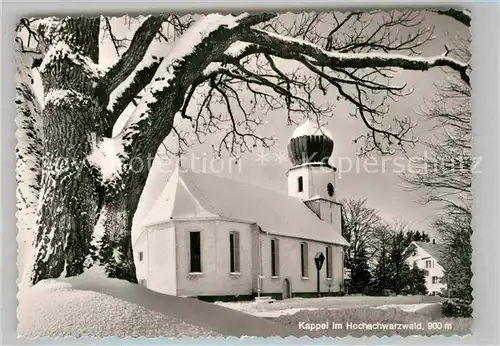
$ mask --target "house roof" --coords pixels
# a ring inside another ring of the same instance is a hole
[[[412,243],[414,243],[421,248],[431,256],[439,263],[442,263],[443,259],[443,254],[440,246],[437,244],[419,241],[415,241]]]
[[[160,194],[151,211],[143,222],[144,226],[158,224],[177,219],[214,217],[259,225],[262,230],[271,234],[315,240],[327,243],[349,246],[348,242],[341,236],[340,222],[331,224],[321,220],[299,199],[254,185],[223,177],[214,174],[198,173],[185,168],[177,168],[170,177],[164,189]]]

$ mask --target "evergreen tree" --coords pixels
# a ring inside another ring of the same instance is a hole
[[[404,288],[407,282],[407,277],[409,272],[409,268],[406,262],[408,256],[406,255],[405,251],[407,247],[407,243],[408,237],[401,231],[400,231],[392,235],[390,253],[390,269],[391,267],[390,276],[391,278],[389,288],[395,292],[396,294],[400,294]]]
[[[371,279],[370,268],[369,264],[376,250],[375,242],[376,230],[380,222],[380,217],[375,209],[367,207],[366,200],[354,199],[347,199],[342,201],[342,235],[350,244],[349,248],[345,250],[344,263],[344,267],[351,270],[351,279],[349,285],[349,291],[352,293],[362,293],[366,291]]]
[[[388,288],[397,294],[407,293],[412,294],[426,294],[424,271],[414,267],[413,269],[408,263],[408,258],[411,253],[407,250],[412,241],[430,241],[429,236],[424,232],[407,230],[407,223],[397,222],[391,225],[383,225],[379,231],[379,240],[378,244],[379,250],[376,257],[376,265],[373,274],[373,286],[376,291],[380,291]]]
[[[435,225],[439,233],[443,239],[443,266],[446,272],[445,277],[445,281],[447,284],[448,294],[450,297],[463,299],[467,302],[473,302],[471,281],[473,276],[472,269],[472,252],[471,237],[472,233],[471,220],[471,213],[459,213],[457,214],[451,214],[445,217],[436,220]]]
[[[424,270],[417,267],[418,266],[413,266],[408,272],[407,281],[405,291],[406,293],[416,295],[425,295],[429,292],[427,292],[425,272]]]
[[[405,241],[407,245],[407,246],[413,241],[430,242],[431,239],[430,238],[428,234],[424,231],[420,232],[419,230],[415,231],[414,231],[411,230],[406,233],[406,237]]]
[[[368,259],[366,255],[366,250],[361,248],[358,255],[353,261],[351,269],[351,282],[350,293],[365,293],[368,289],[371,283],[372,277],[368,263]]]
[[[377,257],[377,262],[375,268],[373,272],[373,284],[372,286],[375,291],[380,291],[389,288],[391,277],[391,266],[390,261],[389,254],[386,248],[382,247]]]

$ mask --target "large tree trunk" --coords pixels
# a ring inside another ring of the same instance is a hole
[[[145,165],[140,171],[135,172],[129,168],[121,180],[108,186],[103,197],[103,204],[95,231],[95,242],[99,244],[98,261],[104,266],[107,276],[113,278],[125,279],[131,282],[137,283],[133,252],[131,235],[133,219],[141,195],[144,188],[149,171],[149,166]]]
[[[35,233],[35,258],[31,280],[33,284],[43,279],[77,275],[82,273],[86,264],[91,264],[91,241],[99,205],[99,197],[97,179],[87,159],[92,149],[91,140],[92,134],[99,134],[105,126],[105,121],[101,115],[101,102],[97,96],[95,76],[73,53],[77,52],[97,63],[98,53],[99,18],[79,18],[66,18],[59,29],[60,42],[66,44],[70,51],[49,51],[41,71],[45,95],[45,106],[42,113],[43,123],[43,150],[41,186]]]
[[[63,48],[61,52],[48,52],[41,69],[41,76],[44,84],[45,104],[43,111],[43,158],[40,196],[38,206],[35,234],[35,253],[31,279],[32,284],[44,279],[79,275],[92,266],[103,266],[107,276],[137,283],[131,240],[132,220],[149,172],[149,166],[145,164],[143,169],[136,171],[125,161],[120,173],[111,179],[102,177],[102,167],[88,160],[93,151],[97,149],[105,136],[110,136],[112,127],[110,116],[107,111],[106,81],[99,72],[92,70],[92,62],[97,64],[98,52],[99,18],[80,18],[65,18],[57,33]],[[129,158],[143,158],[144,164],[150,151],[143,149],[152,147],[151,139],[141,147],[127,154]],[[48,42],[45,46],[57,47],[57,42]],[[86,56],[93,60],[89,65]],[[167,119],[172,121],[173,115]]]
[[[33,81],[32,68],[35,64],[35,60],[41,58],[34,52],[25,52],[22,44],[19,40],[15,57],[16,65],[16,106],[17,110],[16,119],[17,128],[16,135],[17,140],[16,151],[16,174],[17,186],[16,193],[18,210],[17,215],[18,237],[17,237],[19,249],[17,262],[20,279],[24,280],[25,268],[31,264],[25,262],[32,258],[32,247],[36,210],[39,195],[41,172],[42,143],[41,130],[41,107],[33,89]]]

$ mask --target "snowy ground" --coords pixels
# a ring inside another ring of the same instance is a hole
[[[77,277],[63,279],[42,281],[33,287],[21,287],[18,296],[19,301],[18,316],[18,335],[26,338],[71,336],[76,337],[140,337],[153,338],[158,337],[177,338],[181,337],[196,338],[202,337],[253,336],[265,337],[278,336],[320,336],[300,329],[294,325],[287,325],[259,317],[271,318],[289,314],[293,314],[302,310],[339,309],[362,307],[385,309],[396,307],[407,312],[414,311],[431,304],[439,303],[440,297],[362,297],[356,296],[315,298],[311,299],[293,298],[269,304],[265,302],[208,303],[192,299],[164,295],[125,281],[105,278],[98,268]]]
[[[121,337],[168,337],[172,338],[185,337],[191,338],[229,336],[254,336],[269,337],[275,335],[285,337],[290,335],[299,337],[307,334],[297,328],[270,321],[208,303],[193,299],[170,296],[154,292],[141,286],[120,280],[104,278],[100,272],[95,271],[73,278],[43,281],[30,288],[21,287],[18,296],[19,301],[18,316],[18,335],[26,338],[71,336],[76,337],[94,337],[99,338],[112,336]]]
[[[441,302],[441,298],[437,297],[421,296],[372,297],[370,296],[347,296],[343,297],[301,298],[295,298],[278,301],[270,304],[264,301],[258,302],[254,301],[248,302],[218,302],[215,304],[259,317],[272,318],[284,315],[291,315],[303,310],[313,310],[328,309],[332,310],[350,308],[367,307],[380,309],[397,308],[407,312],[414,312],[431,305]]]

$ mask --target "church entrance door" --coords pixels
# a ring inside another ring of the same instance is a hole
[[[282,298],[285,299],[291,298],[291,284],[288,278],[285,278],[283,282],[282,293]]]

